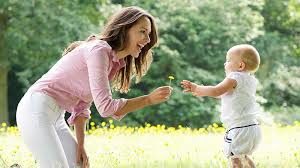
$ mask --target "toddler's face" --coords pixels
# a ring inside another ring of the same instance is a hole
[[[227,76],[230,72],[244,71],[243,70],[244,68],[243,64],[244,64],[242,60],[240,55],[235,51],[228,50],[230,51],[227,52],[226,58],[226,62],[224,64],[225,72]]]

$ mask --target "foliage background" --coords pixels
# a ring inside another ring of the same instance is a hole
[[[84,39],[92,33],[100,32],[108,17],[123,6],[137,5],[143,8],[156,17],[161,41],[154,51],[154,61],[148,74],[143,78],[142,82],[133,86],[129,94],[125,95],[114,93],[114,97],[124,97],[128,98],[148,93],[159,86],[168,84],[167,76],[172,75],[176,78],[172,82],[174,92],[170,100],[166,103],[146,108],[137,112],[130,114],[115,125],[143,125],[144,123],[157,124],[163,123],[168,126],[182,125],[192,127],[201,127],[214,122],[219,122],[219,101],[212,98],[196,98],[182,93],[179,84],[181,80],[187,79],[204,84],[216,84],[224,78],[223,66],[226,52],[233,45],[247,43],[254,45],[261,54],[261,66],[256,75],[260,82],[258,93],[258,100],[266,114],[270,114],[279,122],[288,124],[300,118],[300,65],[300,2],[296,0],[281,0],[277,1],[267,0],[225,0],[221,1],[213,0],[166,0],[162,1],[154,0],[56,0],[50,1],[42,0],[36,1],[0,0],[0,93],[0,112],[2,121],[7,116],[11,125],[15,125],[15,113],[18,102],[29,86],[39,78],[59,59],[64,48],[72,41]],[[106,119],[100,117],[94,106],[91,121],[99,123]]]

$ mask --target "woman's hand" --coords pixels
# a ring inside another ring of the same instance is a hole
[[[150,99],[150,104],[154,105],[155,104],[161,103],[169,99],[170,96],[172,92],[173,88],[169,86],[161,86],[163,87],[159,87],[153,91],[148,95],[149,101]]]
[[[85,149],[83,145],[77,145],[76,158],[77,165],[81,165],[82,168],[89,168],[90,164],[89,166],[89,159],[86,153]]]

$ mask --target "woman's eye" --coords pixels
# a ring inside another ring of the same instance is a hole
[[[142,30],[141,33],[148,36],[151,34],[146,31],[146,30]]]

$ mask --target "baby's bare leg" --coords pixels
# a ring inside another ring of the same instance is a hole
[[[242,168],[242,164],[240,158],[231,158],[231,160],[232,168]]]
[[[251,168],[255,168],[255,165],[252,159],[246,155],[245,158],[247,162],[250,167]]]

